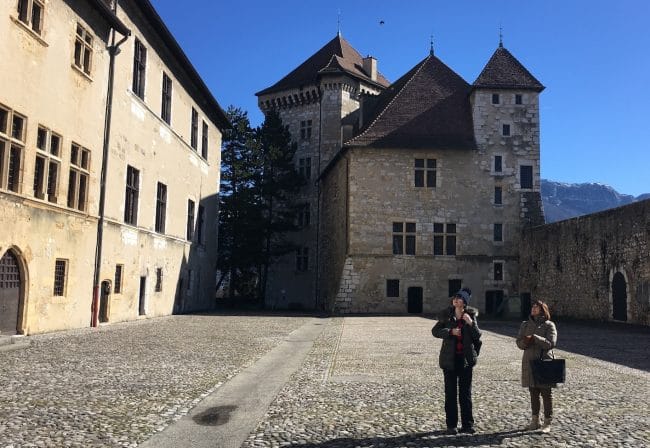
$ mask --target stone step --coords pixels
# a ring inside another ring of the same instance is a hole
[[[23,335],[0,335],[0,352],[13,350],[25,348],[30,345],[30,340]]]

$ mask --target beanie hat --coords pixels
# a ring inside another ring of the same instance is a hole
[[[467,307],[470,301],[470,295],[465,289],[461,289],[453,296],[456,297],[461,297]]]

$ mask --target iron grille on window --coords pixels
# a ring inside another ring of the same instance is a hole
[[[165,233],[166,210],[167,190],[167,185],[158,182],[157,185],[156,213],[155,226],[155,231],[159,233]]]
[[[114,283],[114,293],[117,294],[122,293],[122,286],[123,270],[124,266],[120,264],[118,264],[117,266],[116,264]]]
[[[187,220],[186,239],[192,241],[194,234],[195,207],[194,201],[188,200]]]
[[[54,283],[54,287],[53,296],[63,296],[65,292],[66,267],[67,263],[66,260],[57,259],[55,262]]]
[[[125,211],[124,220],[126,224],[137,225],[137,215],[139,192],[139,170],[127,165],[126,193],[125,191]]]
[[[161,117],[168,125],[171,121],[171,114],[172,92],[172,81],[167,74],[163,72],[162,84]]]
[[[134,47],[133,76],[132,92],[142,99],[144,99],[145,87],[147,48],[136,37]]]

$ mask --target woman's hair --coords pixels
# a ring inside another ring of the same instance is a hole
[[[550,320],[552,318],[551,317],[548,305],[544,302],[540,300],[534,300],[531,306],[534,305],[538,305],[542,313],[546,319],[546,320]]]

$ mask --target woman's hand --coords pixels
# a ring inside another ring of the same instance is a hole
[[[533,335],[529,335],[524,338],[524,342],[526,346],[527,347],[528,347],[533,344]]]
[[[471,326],[473,324],[473,320],[472,319],[469,315],[470,314],[464,313],[462,317],[466,324]]]
[[[457,327],[451,329],[451,334],[454,336],[460,336],[461,334],[461,329]]]

